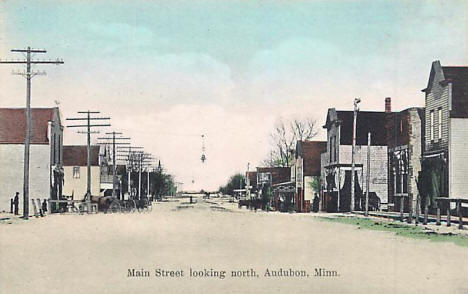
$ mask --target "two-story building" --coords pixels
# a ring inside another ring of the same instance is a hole
[[[302,212],[306,210],[306,204],[313,204],[314,197],[320,193],[320,178],[321,158],[321,154],[327,150],[327,142],[323,141],[297,141],[296,146],[294,168],[295,169],[294,178],[296,189],[296,195],[297,211]]]
[[[32,125],[30,141],[29,176],[29,199],[44,199],[48,198],[57,199],[62,195],[62,188],[63,170],[62,166],[63,150],[63,129],[59,108],[31,108]],[[20,202],[22,202],[24,172],[24,153],[27,121],[26,120],[26,108],[0,108],[0,165],[2,169],[0,173],[0,211],[10,211],[10,200],[16,192],[20,192]],[[34,212],[30,208],[30,213]]]
[[[422,173],[420,181],[425,193],[431,198],[435,197],[468,198],[468,183],[466,179],[468,172],[468,149],[466,145],[468,134],[468,67],[454,66],[441,66],[440,61],[433,61],[431,68],[428,83],[426,88],[422,90],[425,94],[425,130],[424,151],[422,161]]]
[[[418,107],[413,107],[397,112],[391,112],[391,98],[387,97],[385,101],[388,154],[388,188],[389,210],[395,211],[399,211],[402,203],[404,211],[415,213],[416,204],[418,192],[417,183],[418,176],[421,169],[421,158],[423,149],[424,129],[424,108]]]
[[[338,111],[334,108],[329,108],[326,121],[324,127],[327,131],[327,150],[321,157],[322,175],[323,179],[322,184],[322,209],[329,211],[350,211],[351,196],[352,145],[353,123],[353,111]],[[362,197],[365,192],[367,167],[367,155],[368,133],[371,133],[370,156],[370,172],[369,193],[378,198],[381,208],[385,209],[388,203],[387,172],[387,147],[385,121],[385,112],[359,111],[357,115],[356,128],[355,173],[355,209],[361,209],[363,204]]]

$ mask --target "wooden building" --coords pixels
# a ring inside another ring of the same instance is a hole
[[[59,109],[55,108],[31,108],[32,124],[30,145],[29,194],[30,199],[45,199],[49,198],[56,199],[60,198],[62,191],[63,169],[62,165],[63,151],[63,129]],[[10,198],[14,197],[15,192],[20,192],[20,200],[22,204],[24,168],[24,146],[26,134],[26,108],[0,108],[0,164],[2,168],[0,175],[0,211],[10,211]],[[31,214],[34,209],[29,209]]]
[[[353,111],[338,111],[334,108],[329,108],[326,121],[324,127],[327,131],[327,150],[321,157],[322,176],[324,180],[322,184],[322,209],[329,211],[349,211],[351,198],[351,182],[353,118]],[[371,163],[369,191],[376,203],[374,209],[386,208],[388,201],[387,172],[387,147],[385,121],[385,112],[359,111],[357,115],[356,132],[355,167],[355,209],[361,209],[363,204],[362,197],[365,192],[366,182],[368,133],[371,133],[370,159]]]
[[[63,146],[64,183],[63,194],[66,196],[73,196],[73,199],[78,200],[83,200],[87,191],[87,145],[72,145],[70,146]],[[96,196],[100,196],[100,177],[101,173],[99,159],[100,146],[96,145],[92,145],[90,150],[91,156],[90,155],[91,171],[91,195]]]
[[[425,135],[422,165],[423,174],[420,181],[426,189],[425,193],[433,197],[468,198],[468,181],[466,180],[468,172],[468,149],[466,145],[468,136],[468,66],[441,66],[440,61],[433,61],[431,68],[427,87],[422,90],[425,94]]]

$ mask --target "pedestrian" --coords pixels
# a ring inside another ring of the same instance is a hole
[[[317,193],[316,192],[313,200],[313,212],[318,212],[319,210],[319,204],[320,200]]]
[[[46,213],[47,211],[47,202],[45,198],[42,203],[42,209],[43,213]]]
[[[16,192],[16,194],[14,198],[13,205],[14,203],[14,214],[17,215],[19,214],[19,195],[18,197],[19,193],[20,192]]]

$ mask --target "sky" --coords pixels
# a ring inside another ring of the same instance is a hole
[[[29,1],[23,0],[0,0],[0,59],[23,58],[9,50],[15,48],[46,48],[48,54],[37,54],[35,58],[63,58],[64,65],[43,65],[33,68],[46,71],[48,75],[34,77],[32,83],[32,107],[51,107],[59,104],[64,125],[66,117],[76,117],[76,112],[83,110],[101,111],[102,116],[110,116],[112,127],[100,131],[119,131],[132,138],[132,145],[142,146],[160,160],[165,169],[176,177],[185,190],[198,189],[216,189],[235,173],[258,166],[268,155],[272,144],[269,135],[278,119],[311,118],[317,121],[317,140],[325,140],[326,134],[322,127],[329,107],[351,111],[354,98],[361,97],[361,110],[383,111],[385,97],[392,97],[392,110],[425,105],[422,90],[426,86],[432,61],[440,60],[443,65],[468,65],[468,1],[350,1],[301,1],[297,0],[253,1],[190,1],[56,0]],[[23,107],[25,103],[25,80],[10,71],[22,69],[14,65],[0,65],[0,107]],[[65,129],[64,144],[86,144],[86,138],[72,129]],[[205,137],[207,162],[201,163],[202,133]]]

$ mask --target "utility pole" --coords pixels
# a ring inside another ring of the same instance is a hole
[[[145,164],[146,165],[150,163],[146,162],[151,159],[151,154],[141,152],[138,154],[139,168],[139,180],[138,195],[138,199],[142,200],[141,199],[142,181],[141,179],[142,177],[142,170]]]
[[[148,165],[147,168],[147,198],[150,199],[150,165]]]
[[[358,104],[359,103],[361,102],[360,98],[355,98],[354,101],[353,123],[352,147],[352,156],[351,161],[352,159],[351,174],[351,195],[350,212],[354,211],[355,207],[355,156],[356,134],[356,130],[357,112],[359,111]]]
[[[74,121],[80,121],[85,120],[87,124],[79,125],[71,125],[66,127],[86,128],[86,131],[78,131],[78,133],[87,134],[87,191],[85,196],[85,200],[88,205],[88,211],[90,211],[91,197],[91,153],[90,149],[91,141],[91,134],[100,133],[97,131],[91,131],[91,128],[96,127],[103,127],[112,126],[109,124],[91,124],[91,121],[98,120],[110,120],[110,117],[91,117],[92,114],[99,114],[99,111],[91,111],[78,111],[79,114],[85,114],[87,117],[68,118],[65,120]]]
[[[368,132],[368,136],[367,153],[367,168],[366,190],[365,209],[365,215],[367,218],[368,214],[369,197],[370,179],[370,154],[371,138],[371,134],[372,133]]]
[[[141,174],[143,153],[139,153],[137,157],[138,159],[138,167],[139,177],[138,194],[138,198],[140,201],[141,197]]]
[[[0,63],[7,64],[26,64],[26,71],[20,72],[13,72],[13,74],[25,77],[27,82],[26,97],[26,132],[25,137],[24,160],[23,194],[23,219],[28,221],[29,215],[29,169],[30,149],[31,131],[32,127],[31,110],[30,104],[31,100],[31,78],[37,75],[45,75],[45,72],[31,71],[31,65],[36,64],[64,64],[63,60],[56,59],[55,61],[49,60],[31,60],[32,54],[39,53],[45,53],[48,51],[41,49],[31,49],[31,47],[27,47],[27,49],[12,49],[11,52],[20,53],[26,53],[26,60],[0,60]]]
[[[248,161],[247,165],[246,182],[246,199],[250,199],[250,183],[249,170],[250,164]]]
[[[136,151],[132,151],[132,149],[138,150],[139,149],[143,149],[143,147],[137,146],[139,147],[133,146],[117,146],[117,151],[124,152],[116,155],[120,156],[119,157],[119,159],[123,159],[126,160],[127,164],[127,173],[128,171],[127,177],[128,175],[127,182],[127,191],[130,198],[132,196],[131,189],[131,171],[132,171],[136,161]]]
[[[239,181],[239,199],[241,198],[242,192],[241,193],[242,185],[242,174],[240,174]]]
[[[113,185],[113,189],[112,196],[116,198],[120,198],[117,194],[117,181],[116,160],[116,145],[128,145],[131,143],[127,142],[116,142],[116,140],[130,140],[130,138],[128,137],[116,137],[116,135],[121,135],[123,134],[118,132],[112,131],[114,132],[107,132],[106,135],[112,135],[112,137],[102,137],[97,139],[104,140],[112,140],[112,148],[113,174],[113,182],[112,180]]]

